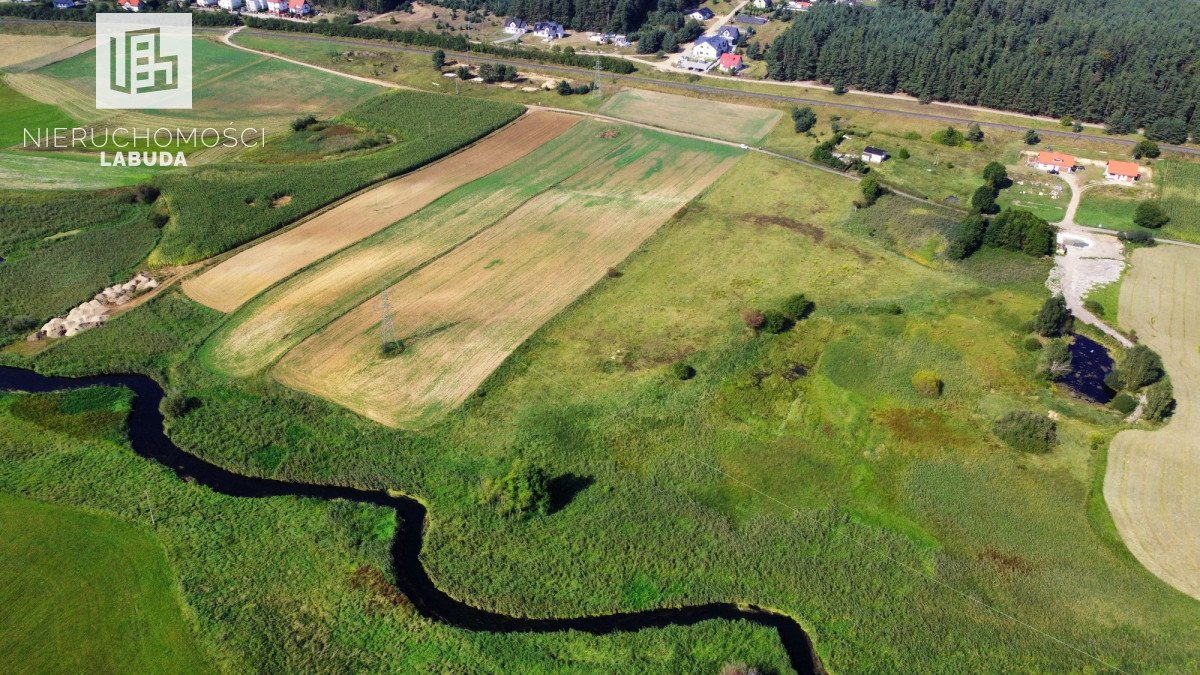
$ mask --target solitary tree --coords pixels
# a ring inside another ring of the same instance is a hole
[[[1009,178],[1005,168],[1001,163],[994,161],[990,161],[985,167],[982,175],[985,181],[993,188],[998,190],[1007,186]]]
[[[1163,378],[1146,389],[1146,401],[1143,411],[1143,417],[1151,421],[1161,421],[1170,415],[1174,406],[1173,391],[1169,379]]]
[[[571,95],[573,92],[573,88],[570,83],[570,82],[564,79],[559,81],[556,89],[558,94],[564,96]]]
[[[973,122],[969,125],[965,136],[966,140],[972,143],[981,143],[984,139],[984,133],[978,123]]]
[[[1133,220],[1135,224],[1145,228],[1155,229],[1159,229],[1171,220],[1159,203],[1155,201],[1148,200],[1140,203],[1136,208]]]
[[[1136,345],[1126,351],[1125,357],[1117,369],[1118,381],[1123,388],[1132,391],[1154,383],[1161,379],[1164,373],[1161,359],[1155,352],[1145,345]]]
[[[1160,150],[1157,143],[1148,139],[1143,139],[1134,146],[1132,155],[1134,159],[1149,158],[1157,158],[1160,154]]]
[[[885,192],[885,190],[874,176],[868,175],[861,180],[860,187],[863,197],[863,202],[865,206],[872,206]]]
[[[815,113],[811,107],[806,106],[802,108],[794,107],[791,114],[794,122],[794,128],[797,133],[803,133],[808,131],[813,127],[817,120]]]
[[[445,66],[446,54],[442,49],[436,49],[431,56],[432,64],[434,68],[440,71]]]
[[[1059,337],[1068,331],[1072,320],[1072,316],[1062,295],[1056,295],[1046,300],[1034,319],[1034,328],[1037,333],[1046,337]]]
[[[990,185],[981,185],[973,194],[971,200],[972,212],[985,214],[992,213],[996,210],[995,191]]]
[[[1024,136],[1024,142],[1028,145],[1035,145],[1039,143],[1041,139],[1039,135],[1035,129],[1028,129]]]
[[[498,481],[485,481],[482,490],[483,502],[495,503],[501,514],[510,517],[523,518],[537,514],[544,515],[549,512],[550,502],[549,482],[544,470],[519,459],[514,461],[508,473]]]

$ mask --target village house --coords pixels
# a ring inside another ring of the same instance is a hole
[[[889,155],[885,150],[877,148],[873,146],[866,146],[861,155],[861,161],[869,163],[879,164],[888,159]]]
[[[505,33],[513,35],[522,35],[528,31],[528,24],[522,19],[515,17],[510,17],[505,20],[503,28]]]
[[[199,7],[213,7],[217,5],[217,0],[196,0],[196,5]]]
[[[311,10],[306,0],[288,0],[287,6],[290,13],[297,16],[301,16],[308,15]]]
[[[612,37],[612,43],[618,47],[627,47],[631,44],[626,35],[621,35],[619,34]]]
[[[267,4],[267,0],[245,0],[244,11],[259,12],[267,11],[268,7]]]
[[[791,11],[806,12],[810,10],[813,3],[807,0],[792,0],[787,3],[786,8]]]
[[[267,0],[268,11],[273,14],[279,15],[287,11],[288,0]]]
[[[691,50],[691,55],[695,58],[704,61],[715,61],[723,54],[729,51],[729,44],[727,40],[721,37],[715,36],[708,36],[697,39]]]
[[[57,9],[71,9],[75,6],[73,0],[54,0],[53,6]]]
[[[1062,172],[1073,172],[1076,164],[1076,157],[1058,152],[1051,152],[1043,151],[1038,153],[1033,163],[1034,167],[1040,170],[1053,173]]]
[[[727,25],[722,27],[718,30],[717,35],[726,39],[732,46],[738,43],[740,36],[740,32],[738,28],[730,25]]]
[[[770,9],[773,5],[772,0],[753,0],[751,4],[756,8],[763,9]]]
[[[1112,160],[1107,163],[1105,173],[1105,178],[1107,179],[1129,184],[1135,183],[1138,179],[1140,175],[1140,167],[1136,162]]]
[[[228,11],[233,11],[239,9],[243,4],[242,0],[218,0],[218,5],[219,7]]]
[[[718,67],[724,72],[731,74],[735,74],[742,69],[742,56],[731,53],[724,53],[719,60]]]
[[[565,38],[565,31],[562,25],[554,22],[544,21],[539,21],[534,24],[533,35],[549,40]]]
[[[141,0],[118,0],[118,4],[124,11],[141,12]]]
[[[706,21],[712,19],[715,15],[709,8],[699,8],[698,9],[694,9],[687,13],[687,17],[698,21]]]

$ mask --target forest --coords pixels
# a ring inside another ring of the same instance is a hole
[[[1191,1],[1111,0],[882,0],[878,8],[821,5],[798,17],[768,50],[769,77],[778,80],[814,80],[868,91],[908,93],[925,101],[947,101],[1107,124],[1114,133],[1125,133],[1154,124],[1171,132],[1167,142],[1181,142],[1180,129],[1196,134],[1200,118],[1195,112],[1200,83],[1194,27],[1200,24],[1200,3]]]
[[[632,33],[644,25],[663,26],[671,30],[678,30],[684,23],[684,10],[704,3],[690,0],[433,0],[433,4],[465,10],[484,9],[498,16],[518,16],[528,21],[545,20],[555,21],[575,30],[614,31],[620,33]]]

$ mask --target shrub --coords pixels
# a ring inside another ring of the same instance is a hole
[[[670,375],[674,378],[683,381],[691,380],[696,374],[696,370],[690,365],[684,362],[674,362],[669,368]]]
[[[962,260],[976,252],[983,244],[987,228],[987,222],[980,214],[972,214],[963,222],[955,239],[951,242],[946,251],[946,256],[952,260]]]
[[[860,183],[860,188],[863,198],[863,202],[865,206],[870,206],[876,203],[879,197],[885,193],[885,190],[874,176],[866,176]]]
[[[1036,145],[1041,141],[1040,136],[1036,130],[1032,129],[1028,129],[1025,134],[1023,141],[1028,145]]]
[[[1136,409],[1138,402],[1135,398],[1126,393],[1119,393],[1108,405],[1124,415],[1128,415]]]
[[[802,108],[796,107],[792,109],[791,115],[794,122],[794,128],[796,133],[803,133],[807,132],[814,126],[817,121],[815,113],[811,107],[806,106]]]
[[[1148,233],[1143,230],[1135,230],[1127,231],[1123,230],[1118,233],[1118,238],[1122,241],[1128,242],[1134,244],[1148,244],[1153,242],[1153,237]]]
[[[1048,452],[1057,442],[1056,425],[1052,420],[1028,411],[1018,410],[1007,413],[993,424],[993,433],[1002,441],[1012,448],[1021,452],[1042,453]]]
[[[1083,305],[1085,309],[1094,314],[1103,315],[1104,311],[1103,305],[1099,302],[1093,299],[1088,299],[1084,301]]]
[[[386,357],[402,354],[406,348],[404,341],[399,339],[395,339],[383,343],[380,348],[381,354]]]
[[[776,310],[767,310],[762,313],[763,319],[762,330],[768,333],[775,334],[782,333],[790,327],[791,322],[784,313]]]
[[[291,124],[291,129],[297,132],[302,131],[317,123],[317,119],[315,115],[310,114],[294,119]]]
[[[742,311],[742,320],[746,326],[755,330],[761,329],[766,321],[763,312],[753,308],[749,308]]]
[[[815,304],[802,293],[793,295],[784,300],[781,308],[784,315],[788,318],[796,321],[804,319],[810,314]]]
[[[464,65],[460,65],[455,71],[456,75],[459,79],[464,81],[471,79],[471,72],[469,68]]]
[[[978,123],[973,122],[968,125],[968,129],[965,136],[966,140],[972,143],[981,143],[984,139],[984,133]]]
[[[1136,208],[1133,220],[1135,224],[1143,228],[1158,229],[1168,223],[1170,219],[1163,208],[1156,201],[1150,200],[1140,202]]]
[[[982,173],[982,176],[989,186],[995,189],[1001,189],[1007,186],[1009,182],[1009,177],[1005,167],[1001,163],[994,161],[990,161],[985,167]]]
[[[574,90],[569,81],[565,80],[560,80],[556,88],[557,93],[562,96],[566,96],[572,94]]]
[[[900,148],[897,152],[897,158],[901,160],[908,160],[911,156],[909,152],[906,148]]]
[[[481,501],[494,504],[499,512],[506,517],[524,518],[534,515],[545,515],[549,513],[550,505],[549,482],[545,473],[541,468],[533,466],[518,458],[512,465],[508,473],[498,481],[485,481],[481,489]]]
[[[197,407],[198,403],[197,399],[177,393],[170,393],[164,397],[162,405],[162,410],[165,415],[170,418],[181,418]]]
[[[1046,300],[1034,319],[1034,330],[1040,335],[1047,337],[1058,337],[1069,331],[1072,320],[1071,315],[1067,307],[1065,299],[1062,295],[1056,295]]]
[[[948,126],[946,129],[940,130],[931,135],[931,139],[935,142],[947,146],[954,147],[962,144],[965,139],[964,135],[952,126]]]
[[[1063,340],[1053,340],[1046,345],[1039,360],[1038,369],[1040,374],[1051,379],[1055,379],[1070,372],[1071,366],[1071,356],[1068,344]]]
[[[130,202],[135,203],[150,204],[156,201],[160,195],[159,189],[149,184],[139,184],[133,188],[130,197]]]
[[[1116,370],[1118,374],[1117,380],[1123,389],[1134,391],[1159,381],[1164,375],[1161,359],[1155,352],[1145,345],[1137,345],[1127,350],[1124,358]]]
[[[1041,340],[1036,336],[1027,336],[1023,342],[1023,345],[1026,350],[1033,352],[1042,350],[1044,346]]]
[[[1172,385],[1168,379],[1164,378],[1149,387],[1146,391],[1146,401],[1143,410],[1143,418],[1156,422],[1161,421],[1167,417],[1173,412],[1174,404]]]
[[[1027,210],[1021,209],[1006,209],[988,222],[985,243],[990,246],[1021,252],[1034,257],[1053,254],[1056,230],[1043,219]]]
[[[990,185],[982,185],[976,189],[971,198],[971,208],[974,213],[987,214],[993,213],[997,210],[995,198],[996,194],[995,189]]]
[[[936,398],[940,396],[943,390],[943,382],[939,377],[936,372],[928,370],[916,371],[911,380],[912,385],[918,394],[927,398]]]
[[[1133,159],[1152,158],[1157,158],[1160,154],[1160,150],[1158,144],[1151,140],[1147,139],[1143,139],[1135,145],[1132,153]]]
[[[618,278],[622,276],[622,272],[615,267],[609,267],[606,271],[606,276],[609,278]]]

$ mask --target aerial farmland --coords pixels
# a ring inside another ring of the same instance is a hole
[[[1045,27],[984,0],[988,13],[897,3],[702,4],[702,10],[533,16],[535,5],[252,4],[191,10],[192,107],[100,107],[105,21],[183,16],[148,4],[0,3],[0,654],[0,668],[13,672],[585,672],[590,673],[1193,672],[1200,667],[1200,569],[1196,564],[1197,305],[1199,153],[1191,107],[1173,69],[1153,110],[1125,97],[1138,68],[1175,42],[1117,49],[1086,95],[1057,74],[1053,98],[1022,77],[1042,62],[1033,48],[996,58],[973,100],[937,44],[961,58],[1001,31],[1015,45]],[[1087,24],[1099,50],[1131,29],[1109,24],[1097,0],[1070,0],[1051,7],[1062,62],[1084,72],[1071,26]],[[672,54],[735,23],[744,37],[724,44],[747,68],[680,73]],[[31,130],[60,127],[89,141],[30,148]],[[184,163],[112,162],[154,151]],[[231,143],[204,144],[200,129],[230,130]],[[148,63],[171,66],[168,32]],[[899,77],[884,77],[904,54],[919,55]],[[1142,0],[1130,0],[1166,25],[1176,20]],[[634,44],[593,50],[615,31]]]

